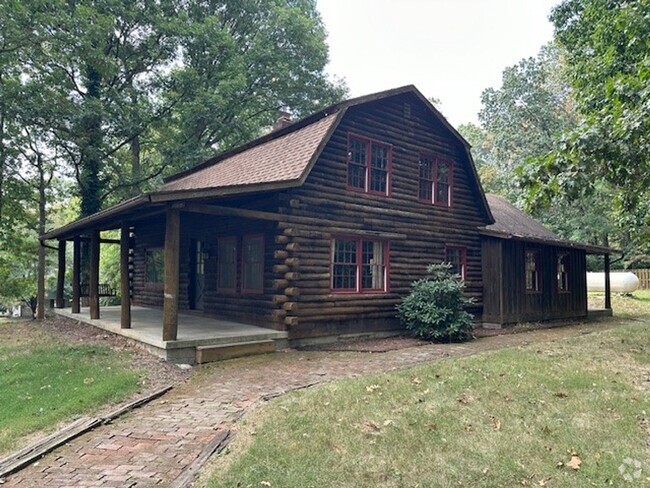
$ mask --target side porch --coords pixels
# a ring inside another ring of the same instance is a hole
[[[161,335],[161,324],[163,320],[163,310],[149,307],[131,306],[132,327],[126,328],[121,327],[121,306],[103,306],[101,318],[91,320],[88,308],[82,308],[79,313],[74,313],[69,309],[60,308],[54,310],[57,315],[81,322],[129,338],[132,342],[153,354],[171,362],[192,364],[227,359],[234,357],[275,351],[287,346],[287,333],[253,325],[233,321],[207,317],[188,313],[178,313],[178,334],[174,340],[162,340]]]

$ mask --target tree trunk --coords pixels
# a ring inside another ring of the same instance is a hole
[[[46,248],[39,240],[38,261],[37,305],[36,317],[38,321],[45,318],[45,255]],[[37,156],[37,167],[39,175],[38,190],[39,196],[38,209],[39,207],[38,226],[38,234],[39,236],[45,233],[46,215],[46,182],[44,174],[45,170],[42,157],[39,153]]]
[[[87,78],[87,92],[84,107],[85,114],[82,119],[80,130],[85,136],[85,143],[81,149],[81,165],[79,178],[81,198],[81,218],[98,212],[101,208],[102,183],[99,176],[102,158],[103,135],[101,126],[102,118],[98,108],[101,103],[101,74],[91,66],[87,66],[86,72]]]

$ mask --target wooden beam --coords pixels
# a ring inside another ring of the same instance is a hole
[[[71,313],[80,313],[80,300],[81,288],[80,284],[81,264],[81,240],[79,236],[76,236],[73,241],[73,266],[72,289],[72,300]]]
[[[610,258],[609,254],[605,254],[604,257],[605,286],[605,309],[611,309],[611,293],[610,270]]]
[[[121,225],[120,246],[120,275],[121,311],[121,328],[126,329],[131,328],[131,303],[129,281],[129,257],[130,235],[130,228],[128,224],[124,223]]]
[[[282,221],[284,222],[289,220],[289,216],[283,214],[261,211],[221,206],[192,203],[190,203],[183,205],[182,210],[189,212],[223,216],[234,216],[261,220]]]
[[[177,336],[178,319],[179,267],[180,241],[180,210],[173,208],[167,208],[165,236],[164,261],[164,291],[163,314],[163,341],[176,340]]]
[[[89,250],[89,299],[90,319],[100,319],[99,300],[99,271],[100,247],[99,230],[93,229],[91,232],[91,236]]]
[[[64,308],[64,286],[65,282],[66,260],[66,241],[63,239],[59,240],[58,247],[58,269],[57,276],[56,295],[55,304],[56,308],[60,309]]]

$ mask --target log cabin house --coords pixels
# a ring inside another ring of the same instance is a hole
[[[154,347],[167,349],[183,331],[181,316],[211,318],[214,331],[223,320],[278,333],[271,339],[299,343],[358,334],[387,334],[399,329],[394,308],[431,262],[449,261],[466,282],[466,292],[475,300],[472,310],[478,322],[496,326],[514,322],[587,317],[585,253],[592,252],[609,256],[610,250],[563,241],[499,197],[485,197],[466,141],[413,85],[341,102],[167,179],[160,189],[133,198],[45,234],[41,239],[59,239],[59,282],[56,306],[62,309],[66,241],[74,242],[72,314],[80,313],[80,241],[90,240],[89,315],[97,324],[100,316],[98,268],[101,230],[121,229],[121,297],[130,296],[132,300],[122,300],[119,319],[122,332],[139,329],[131,306],[161,311],[160,340]],[[185,343],[192,346],[174,360],[191,360],[195,345],[197,362],[221,356],[211,351],[225,343]]]

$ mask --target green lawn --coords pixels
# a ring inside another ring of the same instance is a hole
[[[130,369],[130,361],[127,353],[113,351],[105,346],[93,344],[65,344],[64,339],[44,330],[37,322],[0,320],[0,454],[25,445],[24,437],[38,431],[46,432],[54,429],[59,422],[71,420],[80,415],[89,413],[107,403],[123,400],[137,389],[139,382],[139,372]]]
[[[646,383],[650,369],[650,293],[641,293],[632,298],[615,298],[614,306],[620,313],[616,328],[563,341],[550,342],[432,363],[404,371],[359,379],[340,381],[287,395],[256,411],[244,421],[230,451],[217,460],[208,487],[403,487],[620,486],[626,484],[623,474],[633,475],[638,461],[642,470],[630,485],[647,486],[650,481],[650,465],[646,443],[650,435],[650,398]]]

